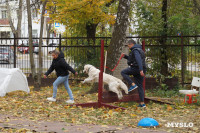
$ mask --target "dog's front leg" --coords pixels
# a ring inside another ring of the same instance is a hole
[[[86,78],[85,80],[80,83],[89,83],[93,82],[93,79],[91,78]]]

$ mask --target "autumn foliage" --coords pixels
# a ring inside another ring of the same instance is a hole
[[[108,7],[106,7],[106,4],[110,2],[112,0],[52,0],[48,2],[47,6],[48,12],[50,16],[52,19],[52,21],[61,23],[67,26],[66,27],[66,28],[75,27],[82,25],[86,25],[88,23],[97,24],[101,22],[101,23],[105,23],[114,24],[115,20],[115,16],[109,11],[111,9]]]

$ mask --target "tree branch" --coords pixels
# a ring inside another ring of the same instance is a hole
[[[8,16],[9,23],[12,31],[14,35],[15,34],[16,36],[17,31],[15,29],[14,25],[12,21],[11,14],[10,6],[8,2],[9,1],[6,1],[6,5]]]

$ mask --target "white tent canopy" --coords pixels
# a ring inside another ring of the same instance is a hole
[[[0,68],[0,96],[2,97],[6,95],[6,93],[19,90],[24,91],[28,93],[30,92],[30,88],[29,90],[27,79],[25,75],[23,74],[21,70],[17,68],[11,69],[4,68]]]

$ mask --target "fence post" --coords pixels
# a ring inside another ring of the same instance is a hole
[[[16,68],[16,35],[14,33],[14,68]]]
[[[145,98],[145,87],[146,77],[144,77],[143,82],[144,95]],[[142,43],[142,48],[145,53],[145,40],[143,40]]]
[[[61,34],[59,34],[59,51],[61,51]]]
[[[183,40],[183,36],[181,33],[181,79],[182,81],[181,82],[183,88],[184,84],[184,76],[185,78],[184,69],[184,54],[183,56],[184,50],[183,52],[184,48]]]

